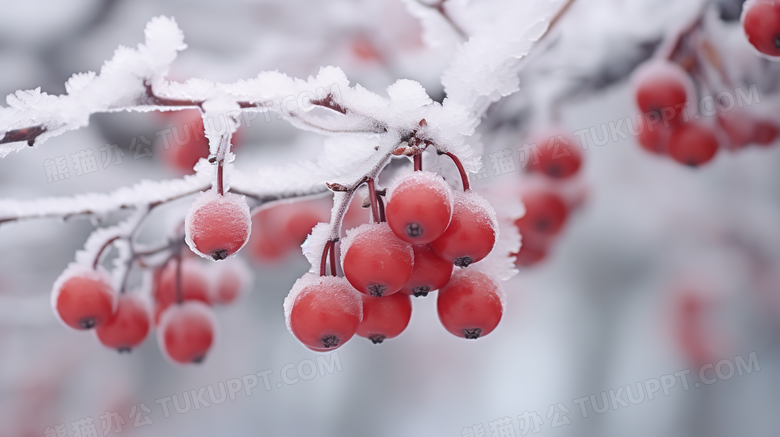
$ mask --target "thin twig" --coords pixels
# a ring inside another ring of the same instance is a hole
[[[373,178],[368,178],[367,182],[369,193],[369,197],[371,206],[372,216],[374,223],[380,223],[379,211],[377,201],[377,197],[374,180]]]
[[[444,154],[451,158],[454,163],[459,171],[464,191],[470,190],[470,183],[466,172],[459,158],[455,155],[450,152],[445,152]]]
[[[327,269],[326,270],[328,256],[329,252],[332,252],[334,243],[331,241],[326,241],[323,250],[321,257],[320,270],[320,276],[325,276]]]

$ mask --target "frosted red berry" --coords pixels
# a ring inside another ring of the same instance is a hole
[[[643,114],[654,114],[661,125],[680,125],[684,120],[683,111],[688,98],[688,94],[684,80],[685,74],[674,64],[667,62],[653,62],[638,71],[635,79],[636,95],[636,103]]]
[[[528,191],[522,195],[522,201],[526,210],[525,215],[515,222],[522,235],[529,233],[534,233],[547,236],[557,234],[562,228],[566,221],[568,215],[567,208],[562,198],[555,192],[544,190]]]
[[[417,171],[403,177],[390,191],[390,195],[386,210],[386,216],[388,224],[395,234],[401,239],[414,244],[428,244],[443,234],[449,224],[452,214],[452,196],[450,188],[441,177],[433,173]]]
[[[225,193],[221,195],[214,190],[210,190],[201,194],[193,204],[185,220],[185,231],[186,241],[192,250],[202,256],[218,260],[222,260],[235,253],[243,247],[249,239],[251,224],[249,208],[243,196],[232,193]]]
[[[715,155],[718,149],[718,141],[712,129],[701,123],[691,123],[680,127],[671,135],[669,146],[669,152],[673,159],[683,164],[693,167],[697,167],[710,161]]]
[[[439,291],[437,298],[437,311],[441,322],[447,331],[458,337],[469,339],[476,339],[489,334],[498,325],[503,313],[502,292],[494,279],[484,273],[473,270],[462,270],[454,273],[448,284]]]
[[[116,349],[121,353],[130,351],[142,343],[148,334],[151,322],[148,307],[138,294],[121,294],[118,299],[116,311],[108,322],[96,328],[96,334],[100,342],[108,348]]]
[[[496,241],[498,228],[494,210],[486,200],[476,193],[470,191],[455,193],[452,219],[445,233],[431,244],[434,251],[444,259],[459,267],[466,267],[472,263],[482,260],[490,253]]]
[[[285,300],[284,305],[287,324],[288,328],[299,341],[309,348],[318,351],[333,350],[341,346],[354,336],[363,315],[361,296],[343,277],[321,277],[311,274],[307,274],[295,283],[290,293]]]
[[[342,254],[342,268],[347,279],[352,286],[362,293],[380,297],[390,295],[400,290],[409,280],[412,274],[414,258],[412,245],[398,238],[385,222],[380,224],[365,224],[348,233],[341,246]]]
[[[98,270],[92,270],[87,268],[81,269],[66,270],[62,277],[55,284],[52,296],[52,305],[59,318],[69,327],[80,330],[96,328],[105,324],[111,319],[115,306],[116,294],[109,282],[110,276],[98,266]]]
[[[210,305],[209,288],[209,281],[206,275],[206,265],[204,263],[192,258],[184,258],[181,262],[181,287],[182,299],[185,301],[199,301]],[[164,309],[177,301],[177,261],[173,258],[161,269],[155,273],[154,296],[160,308]]]
[[[363,318],[357,329],[357,335],[369,339],[375,344],[381,343],[385,340],[394,338],[401,334],[407,327],[411,318],[412,306],[410,296],[402,293],[398,293],[383,297],[377,297],[361,294],[363,306]]]
[[[452,274],[453,268],[453,264],[437,255],[429,245],[417,245],[413,247],[414,253],[414,261],[412,274],[409,280],[399,292],[417,297],[423,297],[428,295],[428,293],[439,289],[447,283]]]
[[[538,163],[532,163],[531,167],[532,171],[538,169],[544,174],[552,178],[561,179],[567,178],[572,176],[578,172],[582,163],[582,153],[575,139],[568,134],[554,133],[551,135],[538,139],[535,142],[539,148]]]
[[[743,9],[742,24],[745,34],[749,42],[760,52],[766,55],[775,57],[780,55],[780,1],[774,0],[754,0],[746,3]]]
[[[161,315],[158,330],[158,343],[164,355],[172,361],[180,364],[199,363],[204,360],[213,344],[216,336],[216,328],[211,308],[199,301],[188,301],[183,303],[169,306]]]

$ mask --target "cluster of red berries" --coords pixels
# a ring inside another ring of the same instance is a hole
[[[654,60],[636,72],[636,103],[642,113],[646,114],[638,141],[644,149],[659,155],[670,155],[675,161],[688,166],[697,167],[712,160],[722,145],[731,149],[740,149],[750,144],[771,145],[778,137],[778,127],[773,121],[757,117],[744,108],[733,108],[727,111],[720,109],[716,103],[717,112],[714,123],[708,123],[698,114],[691,114],[685,109],[693,99],[693,81],[683,68],[670,61],[660,61]]]
[[[438,289],[437,306],[440,321],[448,331],[462,338],[475,339],[488,334],[496,327],[503,313],[502,293],[495,279],[470,265],[483,259],[493,250],[498,234],[495,213],[487,201],[474,191],[453,192],[445,181],[434,173],[416,171],[399,180],[389,191],[386,209],[381,195],[372,196],[374,223],[367,223],[350,230],[341,243],[341,267],[345,277],[336,277],[335,242],[329,241],[325,244],[320,275],[308,273],[296,282],[285,302],[285,312],[289,329],[299,341],[312,350],[331,350],[341,346],[355,334],[377,343],[398,336],[407,326],[411,317],[411,295],[422,297]],[[331,276],[326,276],[326,259],[330,259]],[[454,266],[462,268],[453,273]]]
[[[532,172],[541,176],[527,184],[521,195],[521,200],[525,208],[525,214],[514,222],[522,237],[522,244],[519,252],[515,254],[517,267],[525,267],[537,264],[545,258],[550,247],[564,228],[568,218],[570,209],[577,203],[577,199],[567,195],[566,190],[580,183],[574,178],[580,171],[583,158],[575,139],[561,129],[554,129],[540,136],[536,143],[547,147],[541,147],[539,159],[529,167]]]
[[[128,352],[137,347],[146,339],[152,326],[156,326],[159,346],[164,355],[173,362],[182,364],[199,362],[204,359],[214,341],[216,327],[214,317],[210,308],[211,304],[228,304],[233,302],[247,289],[248,273],[243,265],[238,261],[214,264],[207,269],[195,259],[174,257],[154,272],[153,299],[155,312],[153,318],[146,298],[139,292],[117,293],[107,271],[100,266],[88,267],[75,264],[68,268],[55,283],[52,295],[52,304],[55,313],[66,326],[79,330],[94,329],[98,339],[104,346],[123,352]]]

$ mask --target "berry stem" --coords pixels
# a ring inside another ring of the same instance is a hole
[[[376,198],[378,206],[379,215],[379,219],[381,223],[382,223],[386,222],[385,213],[385,208],[384,201],[382,197],[383,193],[382,193],[378,191],[377,194]]]
[[[328,257],[329,252],[332,252],[332,247],[335,242],[328,240],[325,244],[321,258],[320,269],[320,276],[326,276],[327,268],[326,270]],[[333,270],[333,264],[332,262],[331,270]],[[335,255],[333,258],[335,259]]]
[[[422,171],[422,157],[420,153],[418,153],[413,156],[414,170],[415,171]]]
[[[692,36],[699,31],[703,23],[705,8],[709,5],[708,2],[704,2],[693,20],[689,24],[673,37],[674,39],[664,42],[659,53],[663,53],[665,58],[671,61],[685,55],[685,46]]]
[[[375,187],[375,183],[373,178],[368,178],[367,183],[369,191],[369,196],[371,204],[372,218],[375,223],[380,223],[380,218],[378,205],[377,200],[377,195]]]
[[[223,183],[224,175],[224,169],[223,162],[219,161],[217,165],[217,190],[220,196],[224,195],[224,181]]]
[[[217,191],[220,196],[224,196],[224,169],[225,161],[229,153],[232,133],[226,126],[226,132],[220,137],[220,141],[215,156],[217,168],[216,177],[216,187]]]
[[[331,241],[330,243],[331,243],[329,251],[330,255],[330,264],[331,276],[337,276],[336,264],[335,247],[335,242]]]
[[[457,156],[450,152],[445,152],[444,154],[451,158],[457,167],[460,174],[461,179],[464,191],[470,191],[470,183],[466,172],[461,162]]]
[[[104,252],[108,247],[110,245],[116,240],[122,238],[119,236],[114,236],[106,241],[103,245],[98,251],[94,260],[93,265],[93,269],[97,269],[98,266],[100,262],[101,257]]]
[[[134,254],[127,262],[125,268],[119,290],[119,294],[125,294],[126,286],[132,266],[136,259]]]

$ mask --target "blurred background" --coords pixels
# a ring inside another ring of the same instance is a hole
[[[112,410],[125,419],[124,435],[393,436],[521,436],[523,412],[539,414],[538,435],[617,436],[777,436],[780,378],[780,150],[775,144],[735,147],[722,131],[720,152],[706,165],[692,169],[641,148],[636,137],[612,134],[608,125],[637,114],[632,72],[701,18],[697,33],[720,52],[733,93],[755,86],[759,97],[748,111],[777,121],[778,66],[753,52],[740,27],[741,0],[576,0],[528,59],[520,76],[522,91],[492,106],[478,132],[483,145],[483,172],[474,177],[474,185],[553,190],[564,199],[569,214],[562,231],[519,266],[520,273],[504,285],[508,305],[497,331],[476,342],[455,338],[443,329],[436,316],[435,295],[415,299],[411,324],[401,336],[378,346],[358,337],[325,358],[341,363],[337,370],[292,384],[280,378],[283,367],[317,358],[286,330],[282,303],[295,279],[309,268],[299,250],[253,242],[239,257],[253,271],[253,288],[235,304],[216,308],[220,337],[203,365],[174,367],[160,354],[154,334],[128,356],[105,348],[91,334],[66,329],[54,318],[49,303],[50,287],[99,222],[75,218],[3,223],[0,233],[0,436],[78,435],[72,423],[91,416],[102,433],[100,416]],[[97,71],[119,45],[134,47],[143,40],[144,23],[158,14],[175,17],[189,46],[174,63],[169,79],[181,81],[194,77],[229,83],[270,69],[305,78],[327,65],[341,66],[351,81],[379,93],[400,77],[419,81],[435,101],[445,98],[440,78],[470,26],[469,10],[481,3],[450,0],[450,18],[459,31],[429,33],[400,0],[281,1],[277,0],[133,0],[0,0],[0,95],[38,87],[50,94],[65,93],[64,83],[74,72]],[[0,159],[0,199],[30,199],[114,190],[145,179],[160,180],[182,176],[201,155],[162,147],[159,131],[198,119],[197,114],[116,113],[93,115],[89,127],[53,138],[42,146]],[[583,418],[575,399],[593,395],[601,407],[601,393],[689,369],[688,382],[698,381],[699,365],[756,353],[761,370],[685,391],[679,379],[668,395],[595,413]],[[273,119],[238,132],[236,167],[248,170],[316,156],[323,139]],[[550,132],[565,133],[582,143],[582,166],[575,177],[554,181],[525,167],[521,148]],[[235,400],[165,417],[155,400],[271,369],[269,391],[260,383],[249,396],[239,391]],[[156,211],[143,238],[165,235],[192,201],[186,198]],[[70,154],[93,149],[99,168],[77,176]],[[135,427],[127,414],[142,402],[151,409],[152,424]],[[65,156],[69,178],[57,178],[45,162]],[[558,403],[567,408],[570,423],[553,427],[561,418],[547,412]],[[311,203],[306,210],[317,219],[327,213],[328,203]],[[282,227],[294,211],[263,218]],[[698,88],[698,98],[720,90]],[[113,223],[127,216],[116,214],[101,223]]]

